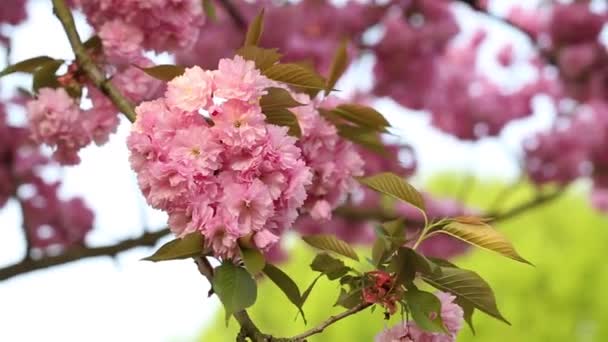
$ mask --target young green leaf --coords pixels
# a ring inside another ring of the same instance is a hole
[[[297,307],[305,322],[306,320],[304,313],[302,309],[302,300],[299,289],[297,285],[288,275],[278,268],[270,264],[266,264],[263,271],[270,280],[285,294],[289,301]]]
[[[237,50],[237,54],[243,57],[244,59],[249,60],[255,62],[256,68],[263,72],[272,66],[279,61],[282,56],[277,49],[267,49],[258,47],[253,45],[248,45],[250,46],[245,46]]]
[[[32,73],[37,69],[43,65],[43,64],[54,60],[53,58],[46,56],[40,56],[24,60],[12,65],[10,65],[0,72],[0,77],[10,74],[18,72]]]
[[[370,107],[357,104],[342,104],[332,110],[331,112],[342,118],[359,126],[371,129],[377,131],[385,131],[387,127],[391,126],[381,113]]]
[[[240,247],[240,253],[246,269],[254,276],[261,272],[264,268],[266,263],[263,255],[258,249],[252,248],[246,248]]]
[[[348,309],[351,309],[358,305],[362,303],[362,289],[355,289],[349,292],[347,292],[342,288],[340,294],[334,306],[341,306]]]
[[[382,155],[386,155],[386,151],[384,146],[380,139],[378,132],[367,128],[345,124],[337,124],[336,127],[340,136],[366,148],[375,153]]]
[[[325,88],[325,80],[318,74],[314,71],[297,64],[291,63],[287,64],[274,64],[263,72],[265,76],[273,80],[281,82],[291,86],[307,89],[315,89],[320,90]]]
[[[319,274],[312,282],[302,294],[301,298],[300,305],[303,306],[317,282],[324,274]]]
[[[97,52],[101,51],[103,47],[101,39],[98,35],[94,35],[88,39],[84,42],[83,41],[83,45],[90,53],[93,52]]]
[[[472,221],[468,218],[464,219],[455,218],[438,230],[431,233],[442,233],[450,235],[478,247],[498,253],[504,256],[520,262],[532,265],[529,261],[520,256],[506,236],[481,220],[477,221]]]
[[[164,65],[157,65],[152,67],[146,68],[138,68],[143,71],[150,76],[159,80],[166,81],[170,81],[176,77],[181,76],[185,72],[186,68],[182,66],[166,64]]]
[[[441,301],[434,295],[432,293],[421,291],[414,287],[411,287],[406,291],[404,295],[407,305],[412,316],[417,325],[422,329],[431,332],[438,332],[443,333],[447,332],[441,316]]]
[[[204,237],[199,233],[192,233],[180,238],[175,239],[163,245],[152,255],[142,260],[155,261],[153,262],[161,261],[183,259],[199,256],[204,254]]]
[[[403,219],[397,219],[390,221],[384,222],[382,225],[383,230],[386,234],[388,240],[392,243],[393,247],[398,247],[403,245],[406,241],[405,223]]]
[[[42,63],[33,73],[33,90],[36,94],[40,88],[55,88],[59,87],[59,83],[56,74],[56,72],[63,63],[63,60],[53,60]]]
[[[473,323],[472,318],[475,308],[471,303],[465,300],[461,297],[457,297],[454,301],[454,303],[461,307],[463,310],[463,318],[470,328],[474,336],[476,334]]]
[[[328,95],[334,87],[339,79],[342,75],[346,69],[348,65],[348,53],[347,55],[348,40],[344,38],[335,53],[333,59],[332,63],[330,68],[325,91],[325,95]]]
[[[300,137],[302,133],[297,118],[294,113],[289,110],[285,108],[270,110],[266,110],[264,113],[266,117],[266,122],[272,124],[280,126],[285,126],[289,128],[288,134],[296,137]]]
[[[510,324],[502,315],[497,307],[495,297],[493,292],[489,285],[475,272],[458,268],[446,267],[440,267],[441,271],[429,274],[423,274],[422,278],[428,283],[439,290],[452,293],[463,301],[470,304],[477,309],[493,317],[510,325]]]
[[[262,109],[262,112],[294,107],[303,105],[303,104],[295,100],[288,91],[282,88],[271,87],[267,89],[267,94],[261,97],[260,101],[260,105]]]
[[[254,19],[250,24],[248,28],[243,46],[256,45],[258,44],[262,34],[264,25],[264,10],[262,9],[258,15]]]
[[[226,311],[227,317],[236,312],[246,309],[255,303],[257,296],[257,289],[256,282],[246,270],[229,262],[226,262],[215,269],[213,281],[213,289],[220,299],[223,304]]]
[[[206,16],[214,23],[217,19],[215,7],[212,0],[202,0],[202,6]]]
[[[315,235],[303,236],[302,238],[305,242],[311,246],[319,249],[336,253],[350,258],[354,260],[359,261],[359,259],[356,253],[352,247],[347,243],[339,239],[332,235],[326,234]]]
[[[389,266],[389,270],[397,274],[396,280],[398,284],[402,284],[406,286],[411,285],[415,278],[417,272],[423,274],[432,274],[440,271],[440,268],[426,258],[409,247],[400,247],[397,252],[397,254],[393,257]]]
[[[329,280],[334,280],[339,278],[345,275],[351,268],[346,266],[342,261],[331,256],[325,253],[321,253],[316,256],[310,266],[313,271],[321,272],[327,276]]]
[[[359,182],[379,192],[404,201],[414,206],[424,212],[425,208],[424,201],[421,195],[413,186],[408,183],[401,177],[393,173],[387,172],[381,173],[369,177],[359,178]]]
[[[384,237],[378,236],[374,242],[372,249],[372,264],[376,267],[380,267],[386,260],[388,252],[387,244],[388,244]]]

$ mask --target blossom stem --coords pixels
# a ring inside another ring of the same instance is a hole
[[[72,13],[64,0],[52,0],[53,7],[53,11],[55,15],[61,23],[68,38],[78,64],[93,84],[104,93],[107,97],[111,99],[114,104],[131,122],[135,121],[136,115],[134,108],[130,101],[122,95],[118,89],[107,79],[102,71],[98,67],[88,53],[77,31]]]

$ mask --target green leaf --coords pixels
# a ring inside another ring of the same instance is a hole
[[[371,129],[377,131],[385,131],[390,125],[381,113],[370,107],[357,104],[342,104],[330,111],[340,117],[359,126]]]
[[[432,234],[437,233],[442,233],[450,235],[468,243],[487,250],[493,251],[511,259],[532,265],[529,261],[520,256],[506,236],[492,227],[482,220],[469,217],[463,217],[459,218],[455,218],[445,225],[439,230],[433,232]]]
[[[264,71],[264,75],[271,79],[284,83],[291,86],[308,89],[315,89],[320,90],[325,88],[325,80],[318,74],[314,71],[297,64],[289,63],[287,64],[277,64],[273,65]]]
[[[282,88],[271,87],[267,89],[267,94],[261,97],[260,101],[260,105],[262,109],[262,112],[275,110],[287,108],[296,107],[304,104],[297,102],[288,91]]]
[[[335,85],[346,69],[348,65],[348,59],[347,50],[348,40],[343,39],[341,43],[335,53],[333,59],[329,72],[326,85],[325,94],[328,95]]]
[[[46,56],[40,56],[21,61],[15,64],[8,66],[4,70],[0,71],[0,77],[10,74],[14,73],[19,72],[33,73],[36,69],[42,66],[43,64],[54,60],[53,58]]]
[[[202,0],[202,6],[206,16],[213,22],[217,21],[217,17],[215,7],[212,0]]]
[[[278,268],[271,264],[267,264],[264,268],[264,273],[278,288],[284,293],[291,303],[295,305],[298,309],[304,320],[306,323],[306,319],[302,308],[302,300],[299,289],[297,285],[288,275]]]
[[[470,328],[474,336],[476,334],[474,327],[472,319],[473,314],[475,309],[473,305],[469,302],[460,297],[457,297],[454,302],[456,304],[460,306],[463,310],[463,318]]]
[[[377,237],[372,247],[372,264],[376,267],[378,267],[385,262],[388,254],[387,241],[382,237]]]
[[[258,249],[252,248],[246,248],[240,247],[241,256],[243,261],[246,268],[251,274],[255,276],[263,270],[266,264],[265,259],[262,253]]]
[[[170,81],[175,78],[182,75],[185,72],[186,68],[182,66],[166,64],[164,65],[157,65],[153,67],[145,68],[138,68],[143,71],[150,76],[159,80],[166,81]]]
[[[404,201],[414,206],[419,209],[424,213],[425,209],[424,201],[421,195],[413,186],[408,183],[401,177],[393,173],[387,172],[385,173],[380,173],[369,177],[359,178],[359,182],[379,192]]]
[[[303,236],[302,238],[305,242],[313,247],[323,250],[337,253],[344,256],[348,257],[354,260],[359,261],[359,259],[353,248],[347,243],[339,239],[332,235],[326,234],[315,235]]]
[[[160,261],[184,259],[204,255],[204,237],[199,233],[192,233],[180,238],[175,239],[163,245],[152,255],[141,260],[155,261],[154,262]]]
[[[441,301],[434,295],[432,293],[421,291],[414,287],[412,287],[405,292],[404,297],[414,320],[418,326],[424,330],[431,332],[447,332],[441,316]]]
[[[263,72],[272,66],[279,61],[282,56],[277,49],[267,49],[258,47],[256,46],[251,45],[245,46],[237,50],[237,54],[243,57],[244,59],[254,61],[256,68]]]
[[[384,222],[382,225],[383,230],[386,234],[388,239],[393,245],[393,247],[399,247],[405,244],[406,240],[405,223],[403,219],[397,219],[390,221]]]
[[[300,305],[303,306],[317,282],[323,275],[324,274],[319,274],[312,282],[302,294],[301,299]]]
[[[256,282],[246,270],[229,262],[226,262],[215,269],[213,281],[213,289],[220,299],[224,306],[227,316],[239,311],[246,309],[255,303],[257,296],[257,289]]]
[[[33,74],[33,90],[36,94],[40,88],[55,88],[59,87],[59,83],[56,74],[56,72],[63,63],[63,60],[51,60],[41,64],[40,67],[35,70]]]
[[[337,279],[345,275],[351,268],[346,266],[342,261],[331,256],[325,253],[321,253],[316,256],[310,266],[313,271],[320,272],[327,275],[328,279],[333,280]]]
[[[254,19],[250,24],[248,28],[243,46],[256,45],[258,44],[262,34],[264,25],[264,9],[262,9],[258,15]]]
[[[396,256],[391,261],[389,267],[390,271],[397,273],[397,283],[404,284],[407,288],[411,285],[415,278],[417,272],[430,275],[440,271],[439,267],[435,265],[425,257],[408,247],[400,247],[397,252]]]
[[[377,131],[371,130],[367,128],[343,124],[336,125],[339,135],[344,138],[364,147],[380,155],[386,155],[386,151],[384,146]]]
[[[341,292],[334,306],[341,306],[348,309],[351,309],[362,303],[362,289],[357,289],[347,292],[343,289],[341,289]]]
[[[97,52],[102,50],[102,42],[99,36],[95,35],[86,40],[83,44],[83,45],[88,51],[89,52]]]
[[[300,137],[302,133],[297,118],[294,113],[289,110],[285,108],[270,110],[266,110],[264,113],[266,117],[266,122],[272,124],[280,126],[285,126],[289,128],[288,134],[296,137]]]
[[[437,272],[429,274],[423,274],[422,277],[425,281],[439,290],[452,293],[466,303],[470,304],[475,308],[493,317],[510,325],[510,324],[502,315],[497,307],[495,297],[493,292],[489,285],[478,275],[475,272],[458,268],[445,267],[441,267],[441,272]]]

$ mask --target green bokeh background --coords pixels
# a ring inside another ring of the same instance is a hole
[[[453,261],[460,266],[474,270],[487,280],[494,289],[500,309],[513,325],[509,326],[477,312],[474,317],[476,336],[466,326],[457,340],[461,342],[484,341],[553,341],[608,341],[608,298],[604,288],[608,283],[608,268],[605,257],[608,244],[608,218],[591,209],[583,192],[574,188],[559,199],[497,225],[514,243],[521,254],[534,263],[535,267],[520,264],[486,251],[476,250]],[[338,292],[337,285],[323,278],[314,289],[304,309],[309,322],[306,327],[301,319],[294,321],[296,310],[273,284],[265,281],[260,284],[258,301],[250,311],[254,320],[262,330],[276,336],[290,336],[301,332],[342,309],[332,307]],[[372,313],[368,310],[334,325],[309,341],[372,341],[374,336],[387,325],[380,309]],[[289,262],[279,266],[293,277],[301,288],[305,288],[315,276],[307,267],[314,255],[313,250],[297,243]],[[486,208],[506,186],[498,183],[473,184],[467,196],[467,203],[473,207]],[[223,312],[218,312],[216,321],[201,334],[200,341],[233,341],[239,326],[233,319],[227,329],[223,320]],[[429,182],[428,190],[438,195],[454,195],[463,177],[441,176]],[[517,187],[501,206],[505,210],[534,196],[533,188],[521,185]]]

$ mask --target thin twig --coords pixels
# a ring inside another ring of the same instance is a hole
[[[64,0],[52,0],[54,13],[61,23],[65,31],[79,66],[85,73],[94,85],[110,98],[115,105],[131,122],[135,122],[136,114],[130,101],[124,97],[116,87],[108,80],[89,55],[86,48],[83,44],[77,31],[70,8],[66,4]]]
[[[298,342],[304,341],[308,337],[323,332],[326,328],[335,323],[347,317],[357,313],[371,306],[368,302],[363,304],[360,304],[346,311],[335,316],[328,317],[328,319],[317,326],[301,334],[295,336],[290,339],[291,341]]]

